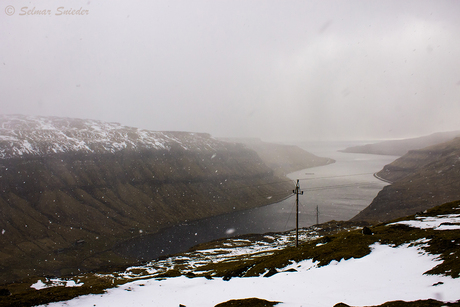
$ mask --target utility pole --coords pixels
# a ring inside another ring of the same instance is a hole
[[[317,204],[316,209],[316,225],[319,225],[319,208]]]
[[[296,194],[296,247],[298,247],[298,238],[299,220],[299,194],[302,195],[303,195],[303,191],[300,191],[300,188],[299,179],[297,179],[295,190],[293,190],[293,193]]]

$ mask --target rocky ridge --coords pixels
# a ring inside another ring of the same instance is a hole
[[[102,154],[119,152],[123,150],[140,150],[144,149],[169,150],[173,148],[181,148],[185,150],[195,150],[200,151],[225,149],[225,144],[213,138],[209,134],[201,133],[175,132],[159,132],[123,126],[117,123],[110,123],[94,120],[89,120],[69,118],[15,115],[0,115],[0,158],[4,159],[9,158],[27,156],[42,156],[63,153],[75,152],[87,154],[92,153]]]

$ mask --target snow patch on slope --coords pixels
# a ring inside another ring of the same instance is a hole
[[[83,285],[83,283],[78,283],[73,280],[65,280],[57,278],[48,279],[46,277],[44,282],[41,280],[39,280],[30,287],[39,290],[54,287],[64,286],[65,287],[79,287]]]
[[[423,216],[419,216],[414,220],[401,221],[389,224],[390,225],[394,225],[399,224],[406,225],[410,227],[424,229],[428,229],[428,228],[436,230],[451,230],[460,229],[460,214],[448,214],[444,215],[440,215],[432,217],[432,216],[425,217]]]
[[[164,149],[168,150],[174,147],[179,147],[185,150],[214,150],[223,147],[222,142],[218,141],[206,134],[202,134],[182,132],[158,132],[123,126],[117,123],[110,123],[94,120],[88,120],[68,118],[14,115],[0,115],[0,158],[20,157],[26,155],[32,155],[36,156],[70,152],[97,153],[116,152],[126,149]]]

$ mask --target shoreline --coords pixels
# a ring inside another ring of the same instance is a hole
[[[385,179],[377,175],[377,173],[374,173],[373,176],[377,179],[384,182],[391,184],[393,184],[393,182]]]

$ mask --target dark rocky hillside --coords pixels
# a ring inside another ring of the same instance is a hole
[[[341,152],[356,153],[374,154],[385,155],[392,155],[401,156],[407,153],[411,150],[421,149],[430,146],[449,141],[456,137],[460,136],[460,131],[452,131],[450,132],[441,132],[422,137],[398,140],[393,140],[385,141],[377,143],[351,147],[345,149]]]
[[[418,150],[412,150],[404,156],[385,166],[377,175],[382,178],[394,182],[390,185],[385,187],[376,197],[371,204],[351,220],[358,221],[385,221],[425,210],[446,202],[460,200],[460,137],[450,141]]]
[[[112,250],[115,245],[134,237],[156,232],[163,228],[184,222],[276,202],[292,193],[292,183],[285,177],[276,177],[255,152],[241,145],[219,141],[207,135],[181,132],[154,132],[121,126],[117,124],[71,119],[16,116],[0,116],[0,228],[0,283],[17,280],[30,275],[49,275],[58,276],[73,274],[98,268],[132,263],[135,259],[126,259]]]

